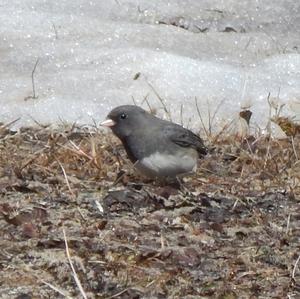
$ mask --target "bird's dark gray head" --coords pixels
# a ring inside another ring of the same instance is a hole
[[[108,115],[107,118],[108,119],[100,124],[104,126],[110,127],[115,135],[121,139],[125,138],[131,135],[135,129],[140,127],[144,119],[149,115],[146,111],[141,108],[137,106],[131,105],[125,105],[114,108]]]

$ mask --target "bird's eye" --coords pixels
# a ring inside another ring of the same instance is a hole
[[[126,119],[127,117],[128,116],[124,113],[123,112],[120,116],[121,119]]]

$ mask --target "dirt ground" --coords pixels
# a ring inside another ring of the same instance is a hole
[[[300,298],[300,161],[300,140],[297,135],[281,140],[274,140],[265,136],[231,137],[220,136],[207,141],[211,151],[199,164],[197,174],[185,178],[181,188],[152,181],[141,177],[132,169],[120,144],[111,134],[91,133],[86,129],[74,127],[53,129],[46,127],[24,128],[14,133],[3,125],[0,129],[0,298],[28,299],[33,298],[190,298],[215,298],[224,299],[247,298]]]

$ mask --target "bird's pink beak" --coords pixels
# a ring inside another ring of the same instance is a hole
[[[112,127],[117,123],[111,119],[108,119],[99,124],[102,126],[108,127]]]

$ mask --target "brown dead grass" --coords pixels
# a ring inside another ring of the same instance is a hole
[[[296,262],[299,256],[300,168],[300,148],[299,135],[295,134],[283,140],[276,140],[265,136],[253,137],[223,136],[210,146],[211,153],[200,162],[197,174],[185,178],[185,192],[144,179],[134,172],[127,160],[120,143],[111,135],[76,127],[52,129],[48,128],[24,128],[17,132],[13,132],[2,126],[0,130],[0,188],[1,196],[0,209],[1,247],[0,256],[0,298],[14,298],[23,293],[34,298],[58,298],[59,294],[44,282],[48,283],[72,297],[78,297],[80,293],[74,279],[65,252],[64,227],[73,265],[87,298],[287,298],[297,298],[300,294],[299,271]]]

